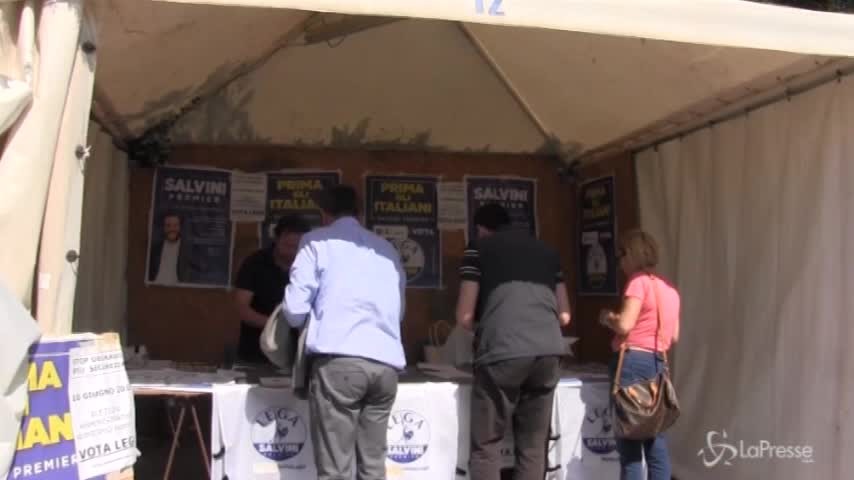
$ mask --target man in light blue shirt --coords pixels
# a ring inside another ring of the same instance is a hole
[[[358,480],[385,480],[386,436],[389,414],[397,392],[398,372],[406,366],[400,331],[405,302],[406,277],[397,251],[389,242],[361,226],[357,218],[357,197],[352,187],[342,185],[329,189],[318,199],[325,226],[304,235],[297,255],[290,269],[290,281],[285,291],[283,310],[290,325],[297,328],[307,326],[306,347],[311,360],[309,399],[316,468],[319,480],[352,479],[354,462]]]

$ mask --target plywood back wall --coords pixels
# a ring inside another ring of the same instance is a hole
[[[254,172],[271,171],[288,168],[341,170],[343,182],[354,186],[362,195],[364,173],[441,175],[444,180],[461,181],[464,174],[527,176],[538,179],[538,218],[541,238],[560,250],[568,279],[575,279],[572,263],[574,252],[573,227],[575,219],[571,203],[574,190],[559,181],[554,161],[549,157],[478,154],[445,154],[441,153],[308,150],[263,146],[187,146],[173,149],[169,164],[206,166]],[[128,278],[129,335],[132,342],[146,345],[153,357],[187,361],[218,361],[228,345],[237,342],[239,323],[227,290],[147,287],[143,283],[148,233],[148,222],[154,170],[137,168],[132,171],[131,185]],[[439,318],[453,322],[453,311],[458,283],[456,272],[464,246],[464,233],[460,231],[442,232],[444,290],[408,290],[407,295],[407,317],[402,331],[409,362],[417,361],[431,323]],[[236,227],[233,275],[246,256],[258,248],[257,224],[241,224]]]
[[[640,224],[635,166],[631,154],[626,153],[588,165],[580,171],[582,180],[614,175],[615,181],[616,225],[617,240],[627,231],[638,228]],[[599,312],[605,308],[615,310],[620,307],[622,295],[614,296],[584,296],[576,298],[575,313],[575,323],[576,333],[579,337],[579,356],[585,361],[606,362],[612,355],[610,344],[613,334],[598,323]],[[626,280],[622,272],[618,272],[618,285],[621,292]],[[573,233],[577,228],[573,222]]]

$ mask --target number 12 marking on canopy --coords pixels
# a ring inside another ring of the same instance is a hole
[[[493,16],[503,16],[506,14],[501,9],[501,5],[504,0],[475,0],[476,12],[483,15],[485,6],[484,3],[487,2],[491,2],[488,12],[488,15]]]

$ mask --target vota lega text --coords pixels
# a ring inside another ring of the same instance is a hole
[[[29,393],[24,410],[24,416],[16,443],[16,449],[19,454],[40,448],[48,447],[75,441],[74,428],[70,411],[62,411],[67,405],[60,401],[55,404],[59,411],[34,415],[31,409],[30,401],[41,395],[62,397],[68,393],[56,363],[52,360],[30,362],[27,373],[27,385]],[[131,437],[123,437],[92,445],[73,452],[46,458],[39,456],[34,457],[34,461],[15,465],[10,472],[10,479],[36,477],[54,471],[58,472],[71,468],[82,461],[112,454],[113,452],[135,448],[135,439]],[[93,365],[83,365],[79,360],[74,363],[87,372],[102,371],[102,365],[110,365],[115,355],[121,360],[122,352],[100,354],[85,360],[99,360],[102,364],[90,369]],[[111,394],[127,387],[121,387],[100,389],[75,394],[78,400],[98,397]],[[106,414],[115,413],[118,408],[108,407],[97,413]],[[40,410],[44,408],[44,400],[38,400]]]

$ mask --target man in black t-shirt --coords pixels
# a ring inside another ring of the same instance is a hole
[[[515,445],[515,470],[513,478],[518,480],[541,479],[545,476],[546,447],[551,417],[554,391],[560,376],[559,358],[567,349],[560,330],[570,322],[570,308],[558,252],[524,231],[510,229],[509,213],[500,205],[490,204],[478,209],[473,218],[479,235],[466,249],[460,269],[461,283],[456,315],[458,326],[475,330],[474,375],[471,405],[471,431],[470,478],[474,480],[499,479],[502,463],[500,447],[508,427],[513,429]]]
[[[295,216],[285,216],[279,220],[274,230],[273,245],[257,251],[244,260],[236,279],[234,296],[241,322],[240,327],[240,334],[237,355],[239,361],[251,363],[267,363],[268,361],[260,348],[260,335],[269,317],[283,299],[285,287],[289,280],[289,270],[297,252],[302,235],[311,229],[305,221]],[[291,336],[297,339],[298,332]]]

